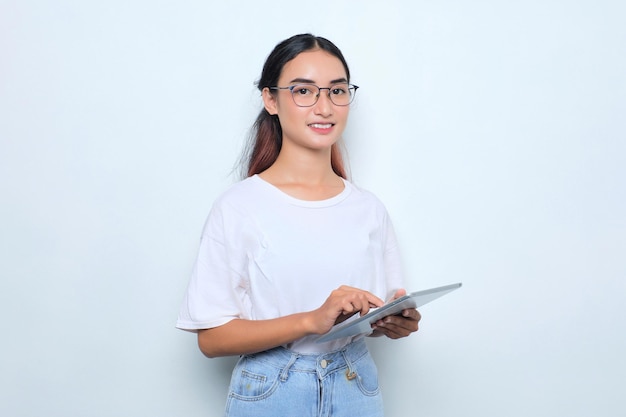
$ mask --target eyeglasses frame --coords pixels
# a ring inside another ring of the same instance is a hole
[[[267,87],[271,90],[290,90],[292,98],[295,104],[299,107],[312,107],[316,105],[319,100],[322,90],[328,90],[328,96],[330,100],[334,105],[342,107],[349,106],[353,101],[359,86],[353,84],[347,83],[349,90],[353,89],[352,97],[349,103],[345,104],[336,104],[333,100],[331,96],[331,89],[335,86],[325,87],[320,87],[314,84],[308,83],[301,83],[290,86],[282,87],[277,86],[271,87]],[[319,91],[316,97],[315,102],[310,105],[306,106],[301,105],[296,102],[293,93],[294,88],[302,85],[311,86],[316,87]],[[338,83],[334,85],[345,84],[343,83]]]

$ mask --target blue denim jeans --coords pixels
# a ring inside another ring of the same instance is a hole
[[[285,417],[320,417],[324,416],[343,417],[383,417],[383,405],[378,383],[377,369],[362,338],[337,351],[321,354],[302,354],[280,347],[256,354],[242,356],[234,368],[225,413],[227,417],[260,416]]]

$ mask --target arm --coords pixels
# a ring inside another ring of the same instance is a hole
[[[366,314],[371,307],[378,307],[384,304],[382,300],[369,292],[348,286],[342,286],[332,292],[321,307],[315,310],[267,320],[255,320],[235,319],[221,326],[198,331],[198,340],[199,348],[206,357],[213,357],[235,355],[258,352],[288,343],[305,336],[315,334],[324,334],[334,325],[357,313]]]
[[[206,357],[214,357],[252,353],[272,348],[292,341],[310,334],[306,313],[302,313],[269,320],[253,320],[235,319],[221,326],[198,331],[198,340],[199,348]]]

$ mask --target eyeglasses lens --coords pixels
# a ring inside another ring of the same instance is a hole
[[[307,84],[295,85],[291,88],[293,99],[296,105],[304,107],[309,107],[315,105],[319,98],[321,90],[327,90],[331,101],[336,105],[341,106],[349,105],[353,99],[356,91],[355,87],[346,83],[339,84],[336,84],[328,88],[320,88],[314,85]]]

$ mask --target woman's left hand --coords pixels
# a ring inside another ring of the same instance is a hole
[[[418,331],[419,326],[418,325],[422,315],[415,309],[405,309],[398,315],[387,316],[372,325],[374,332],[371,336],[377,336],[384,335],[392,339],[396,339],[408,336],[412,333]],[[396,292],[392,300],[394,300],[405,295],[406,291],[402,289]]]

